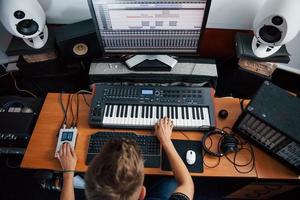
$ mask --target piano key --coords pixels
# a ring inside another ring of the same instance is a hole
[[[163,117],[167,117],[167,106],[163,106]]]
[[[152,110],[153,114],[152,122],[150,122],[154,125],[157,121],[158,119],[156,111],[157,113],[157,107],[156,106],[152,106]]]
[[[160,118],[163,118],[164,115],[163,110],[163,106],[159,106],[160,108]]]
[[[153,109],[154,111],[153,107],[154,108],[153,106],[149,106],[150,112],[150,118],[152,119],[154,115],[153,114]]]
[[[159,114],[159,107],[157,106],[155,106],[156,110],[156,119],[158,120],[160,115]]]
[[[125,105],[125,113],[124,117],[127,118],[128,114],[128,105]]]
[[[185,107],[186,113],[186,117],[188,120],[191,119],[189,115],[189,111],[188,107]]]
[[[125,113],[124,115],[124,106],[126,105],[121,105],[120,117],[124,117]]]
[[[120,111],[120,105],[117,105],[117,108],[116,117],[119,117]]]
[[[174,107],[175,111],[175,118],[178,119],[178,107]]]
[[[110,105],[106,105],[105,108],[105,117],[108,117],[108,113],[109,111]]]
[[[167,107],[167,113],[166,114],[167,118],[170,118],[169,111],[170,109],[168,105]]]
[[[125,118],[125,124],[127,124],[131,125],[131,121],[132,117],[131,119],[132,106],[131,105],[127,105],[126,108],[127,110]]]
[[[183,110],[182,112],[182,107],[179,106],[178,109],[178,117],[177,122],[178,126],[182,127],[184,123],[183,124],[183,120],[184,120],[182,116]]]
[[[204,118],[203,125],[206,126],[210,126],[210,121],[208,108],[207,107],[203,107],[202,109]]]
[[[145,106],[141,106],[142,112],[141,117],[144,118],[145,116]]]
[[[137,123],[138,125],[142,125],[142,106],[138,106],[138,112]]]
[[[188,123],[189,128],[190,127],[194,127],[194,121],[192,115],[192,107],[189,107],[187,108],[188,112],[188,121],[187,119]]]
[[[185,107],[179,107],[181,111],[181,119],[185,120],[183,119],[185,119],[184,108]]]
[[[138,110],[139,106],[136,105],[135,108],[135,118],[138,118],[138,112],[139,108]]]
[[[199,111],[198,107],[195,107],[196,117],[197,120],[201,120],[200,117]]]
[[[196,120],[195,111],[195,107],[192,107],[192,116],[193,120]]]
[[[200,111],[200,115],[202,120],[204,120],[203,110],[201,108],[199,109]]]
[[[174,119],[175,118],[174,111],[174,106],[172,106],[170,107],[171,113],[171,118]]]
[[[132,104],[130,117],[133,118],[134,118],[135,110],[135,106],[133,105]]]
[[[115,106],[111,106],[111,109],[109,115],[111,118],[113,113],[114,107]]]

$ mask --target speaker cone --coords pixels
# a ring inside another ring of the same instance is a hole
[[[263,41],[264,40],[266,42],[271,43],[275,43],[279,41],[280,41],[280,40],[282,36],[282,35],[281,31],[277,28],[273,26],[267,25],[263,26],[259,31],[259,35]]]
[[[31,35],[35,34],[38,30],[38,25],[34,20],[30,19],[26,19],[21,21],[17,24],[17,30],[20,34],[25,35]]]

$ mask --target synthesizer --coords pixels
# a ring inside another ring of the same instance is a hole
[[[168,117],[172,119],[175,130],[209,130],[215,128],[214,108],[212,96],[211,92],[211,88],[199,87],[171,86],[117,86],[96,84],[95,92],[90,109],[89,118],[89,126],[94,127],[121,128],[138,129],[153,129],[155,123],[160,119],[164,117]]]

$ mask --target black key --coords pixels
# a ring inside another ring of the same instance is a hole
[[[202,108],[200,108],[201,115],[201,119],[204,120],[204,118]]]
[[[192,107],[192,116],[195,121],[196,118],[195,111],[195,107]]]
[[[135,107],[136,106],[132,105],[131,114],[131,118],[135,117],[134,116]]]
[[[188,107],[185,107],[186,111],[186,118],[189,119],[189,114]]]
[[[110,117],[114,116],[113,115],[114,107],[114,105],[111,106]]]
[[[174,107],[172,105],[171,110],[171,118],[174,119],[175,118],[174,113]]]
[[[138,108],[140,107],[136,106],[135,113],[135,118],[138,118],[138,114],[139,110]]]
[[[120,105],[117,105],[117,110],[116,117],[119,117],[120,111]]]
[[[178,107],[174,107],[175,109],[175,118],[178,119]]]
[[[170,114],[169,116],[170,111],[169,113],[170,109],[168,105],[167,108],[167,117],[170,118]]]
[[[184,107],[181,107],[181,110],[182,114],[181,112],[182,116],[182,119],[185,119],[185,116]]]
[[[200,119],[199,108],[197,107],[195,107],[196,111],[196,115],[198,120]]]
[[[106,108],[105,116],[108,117],[109,110],[111,105],[107,105],[107,110]]]
[[[155,106],[156,110],[156,118],[159,119],[159,110],[158,106]]]
[[[142,118],[145,118],[145,106],[140,107],[142,108]]]
[[[153,107],[151,106],[149,106],[150,110],[150,119],[154,118],[153,117]]]
[[[127,117],[128,112],[127,114],[128,111],[128,105],[125,105],[125,115],[126,119]]]
[[[160,115],[161,113],[160,118],[162,118],[164,117],[163,109],[163,106],[160,106],[161,110],[160,108],[161,111],[160,112]]]
[[[124,115],[124,105],[121,105],[121,108],[120,117],[123,117]]]

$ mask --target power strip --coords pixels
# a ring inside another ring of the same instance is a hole
[[[71,148],[75,149],[75,147],[77,136],[77,128],[61,128],[59,134],[58,139],[56,147],[55,154],[54,156],[57,158],[58,156],[58,152],[60,149],[62,144],[67,143],[69,143],[71,146]]]

